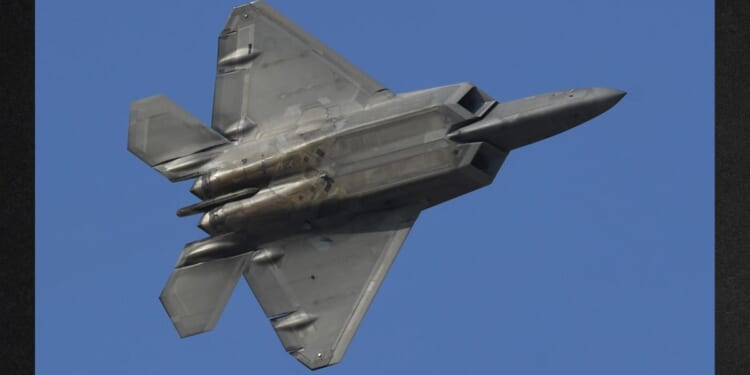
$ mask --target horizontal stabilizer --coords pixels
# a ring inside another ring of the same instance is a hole
[[[153,167],[163,163],[199,152],[228,142],[224,137],[210,129],[193,116],[163,95],[159,95],[135,101],[131,106],[128,140],[128,150]]]

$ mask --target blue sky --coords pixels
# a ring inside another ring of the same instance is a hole
[[[424,212],[406,241],[341,364],[321,371],[328,374],[434,373],[539,374],[709,374],[713,372],[713,3],[705,1],[445,1],[275,1],[272,5],[396,93],[465,81],[471,81],[501,101],[576,87],[601,86],[628,90],[628,95],[612,110],[575,130],[512,152],[492,185]],[[194,218],[178,219],[174,210],[195,201],[188,191],[190,182],[171,184],[126,151],[129,105],[137,99],[162,92],[208,124],[211,116],[217,36],[235,3],[228,1],[40,1],[36,5],[36,252],[36,362],[38,374],[303,374],[309,371],[285,353],[246,284],[240,282],[214,332],[180,340],[157,298],[184,244],[202,237]]]

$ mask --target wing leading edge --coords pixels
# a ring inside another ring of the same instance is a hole
[[[261,258],[268,261],[250,261],[245,269],[244,276],[273,326],[285,349],[308,368],[315,369],[338,363],[342,358],[353,336],[386,274],[418,215],[415,211],[390,212],[362,215],[342,226],[322,230],[269,244]]]

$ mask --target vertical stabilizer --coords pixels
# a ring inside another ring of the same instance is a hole
[[[181,337],[191,336],[212,330],[217,322],[237,283],[241,274],[247,258],[244,254],[233,257],[209,261],[178,268],[174,270],[162,292],[160,300]]]

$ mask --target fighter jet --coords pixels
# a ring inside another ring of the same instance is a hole
[[[261,0],[234,8],[219,38],[213,111],[210,128],[164,96],[149,97],[132,103],[128,136],[128,150],[172,182],[196,179],[190,190],[200,201],[177,211],[178,216],[201,214],[198,225],[209,236],[186,244],[159,298],[181,338],[212,330],[241,275],[246,280],[286,351],[312,370],[340,362],[354,334],[414,222],[423,210],[490,184],[510,151],[575,127],[612,108],[626,93],[608,88],[571,89],[501,103],[470,82],[399,94],[392,92],[320,42]]]

